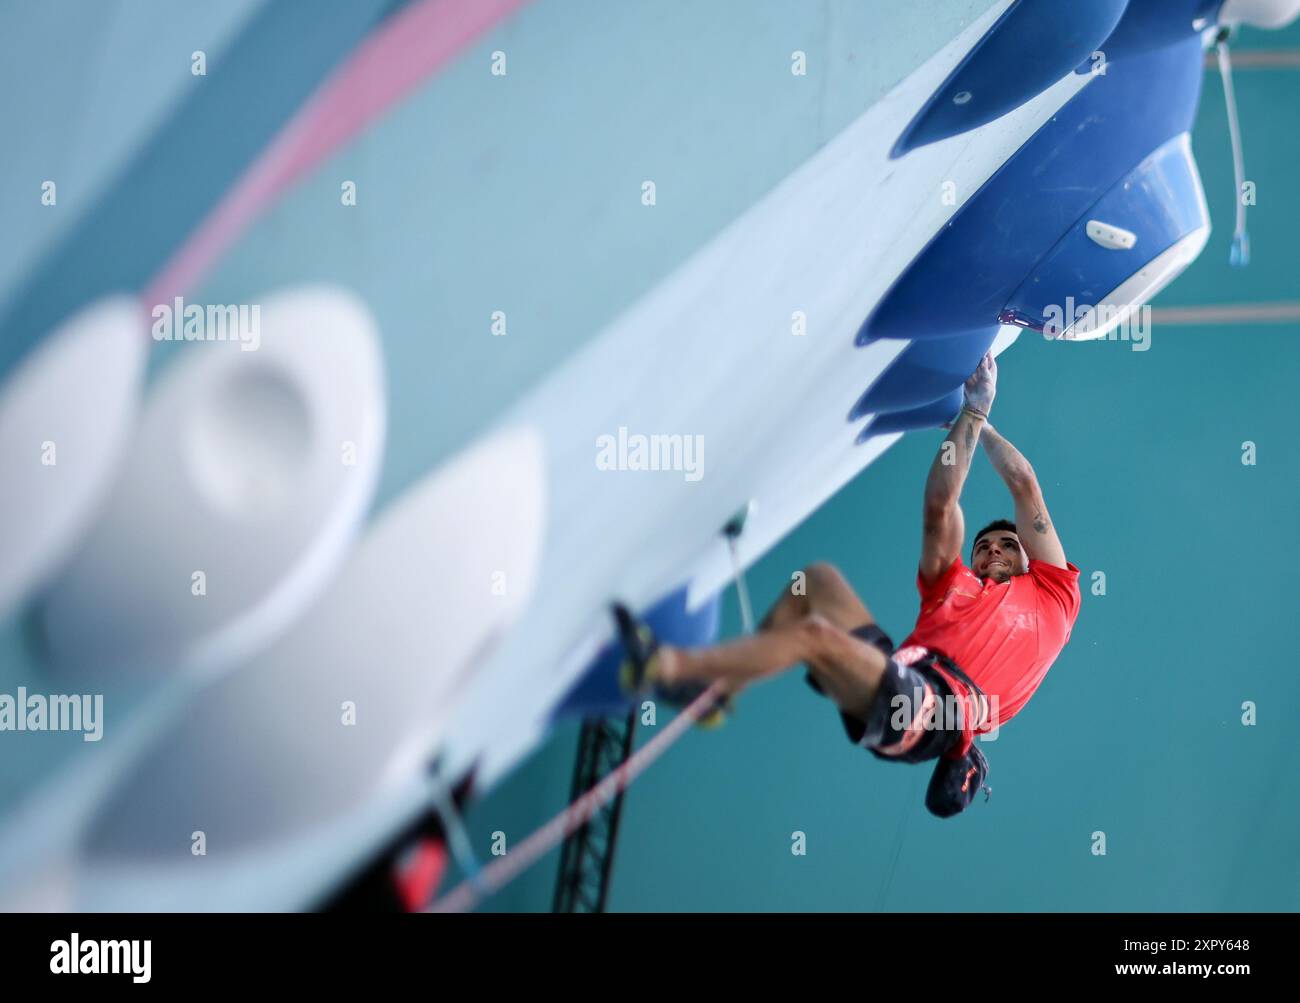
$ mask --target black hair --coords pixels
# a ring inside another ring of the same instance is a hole
[[[1017,528],[1014,522],[1006,519],[998,519],[990,523],[978,532],[973,539],[971,555],[972,562],[974,558],[974,549],[980,538],[989,532],[998,530],[1016,532]]]

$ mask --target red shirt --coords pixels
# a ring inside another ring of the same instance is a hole
[[[984,690],[990,701],[990,721],[979,729],[983,733],[1011,719],[1025,705],[1068,640],[1080,608],[1079,569],[1068,562],[1065,570],[1031,558],[1026,574],[1013,576],[1008,582],[980,581],[959,557],[929,588],[917,573],[922,606],[916,625],[902,646],[920,645],[947,656]],[[943,672],[956,694],[964,696],[967,688]],[[968,728],[959,753],[967,751],[973,736]]]

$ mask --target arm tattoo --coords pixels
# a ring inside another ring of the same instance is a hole
[[[1043,517],[1041,512],[1035,512],[1033,525],[1036,532],[1040,534],[1045,534],[1049,528],[1049,523]]]

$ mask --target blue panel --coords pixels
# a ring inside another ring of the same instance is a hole
[[[859,345],[878,338],[921,339],[970,335],[994,327],[1008,299],[1067,232],[1087,217],[1095,202],[1165,142],[1189,130],[1193,120],[1203,73],[1200,39],[1191,36],[1176,45],[1109,62],[1106,74],[1096,76],[1016,153],[959,211],[902,274],[858,333]]]
[[[991,347],[1001,326],[995,322],[983,331],[954,338],[920,340],[909,345],[862,396],[850,411],[849,420],[854,421],[868,414],[912,409],[939,400],[961,386],[975,370],[980,360]]]
[[[1012,296],[1003,313],[1003,321],[1043,332],[1050,307],[1060,308],[1070,300],[1081,306],[1098,306],[1110,292],[1183,237],[1209,224],[1187,137],[1179,137],[1166,143],[1097,202],[1088,216],[1133,232],[1138,237],[1132,249],[1112,249],[1100,246],[1087,236],[1084,218],[1069,231]]]
[[[1215,22],[1223,0],[1130,0],[1128,8],[1114,31],[1099,48],[1103,52],[1107,62],[1183,41],[1199,32],[1204,27]],[[1090,59],[1078,67],[1078,72],[1093,72],[1093,65]]]
[[[988,123],[1029,100],[1075,68],[1101,46],[1119,22],[1128,0],[1086,0],[1077,3],[1058,0],[1016,0],[958,65],[903,132],[890,154],[896,158],[918,147],[962,133]]]
[[[879,415],[866,424],[856,441],[860,444],[872,437],[891,433],[942,427],[948,424],[959,412],[964,401],[964,387],[959,387],[941,399],[918,408]]]
[[[272,0],[229,45],[227,57],[209,67],[208,75],[125,168],[95,208],[39,263],[27,285],[17,290],[9,312],[0,318],[0,380],[59,322],[101,295],[140,289],[327,75],[393,6],[390,0],[364,0],[332,5],[311,17],[310,30],[304,32],[302,8],[291,0]]]
[[[627,713],[630,702],[619,685],[618,672],[624,656],[621,644],[615,639],[603,648],[553,712],[552,720],[573,717],[591,717]],[[721,592],[692,613],[686,610],[687,587],[683,587],[661,600],[643,617],[660,641],[678,646],[693,647],[711,644],[717,639],[720,622]]]

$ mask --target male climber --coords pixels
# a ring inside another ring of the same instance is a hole
[[[1024,706],[1067,641],[1081,605],[1077,568],[1067,561],[1032,466],[987,420],[996,390],[997,363],[988,354],[965,384],[964,403],[929,471],[924,495],[922,548],[918,574],[920,612],[914,629],[898,650],[842,575],[828,563],[807,567],[803,595],[788,589],[769,611],[756,634],[713,647],[691,650],[660,645],[619,606],[615,611],[629,659],[623,674],[629,689],[675,701],[689,700],[716,682],[727,698],[752,682],[806,663],[809,683],[836,703],[849,738],[881,758],[911,763],[939,759],[926,801],[934,813],[946,816],[963,810],[983,783],[988,767],[973,738],[1008,721]],[[976,534],[968,566],[962,559],[964,520],[959,500],[978,441],[1012,495],[1016,521],[996,520]]]

